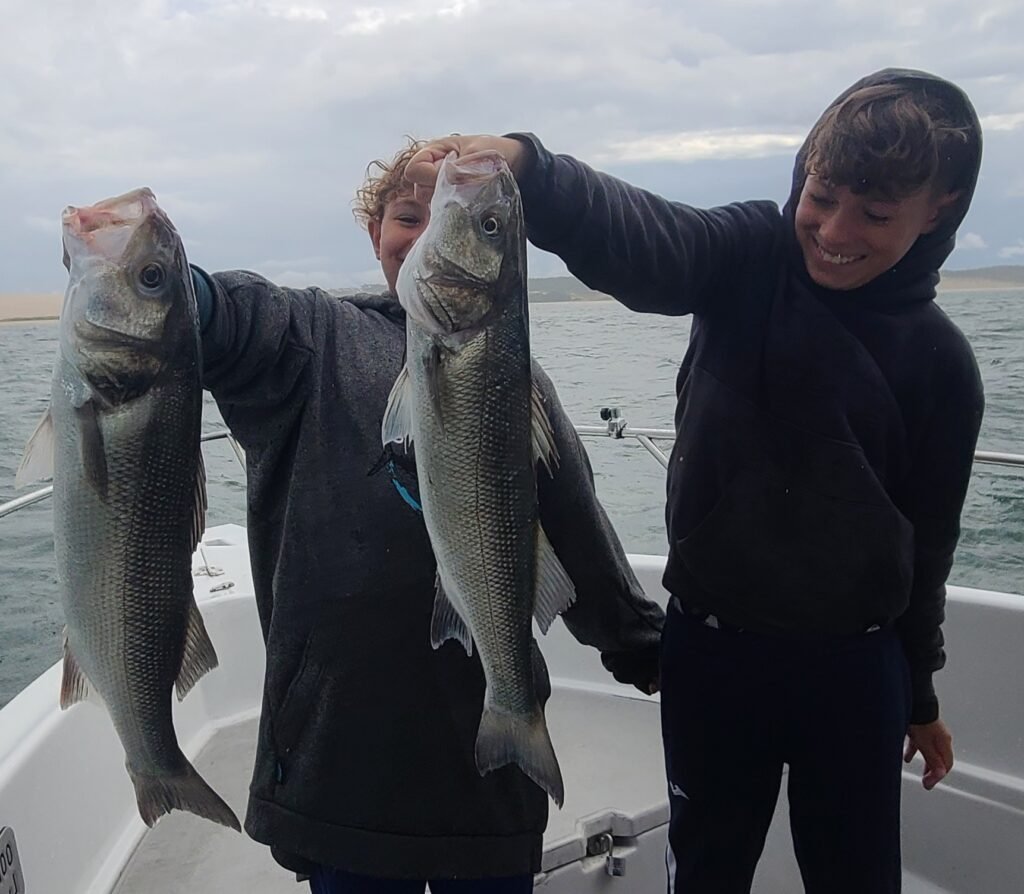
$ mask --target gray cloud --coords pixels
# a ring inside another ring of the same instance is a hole
[[[58,219],[64,205],[88,203],[146,183],[181,229],[192,259],[210,268],[249,267],[296,285],[312,281],[327,287],[360,284],[374,268],[368,238],[354,223],[349,204],[369,160],[392,153],[404,136],[533,129],[550,145],[678,199],[701,205],[752,197],[786,198],[792,152],[825,103],[854,79],[883,65],[921,66],[964,85],[987,124],[985,172],[968,223],[992,248],[964,245],[949,263],[995,263],[999,249],[1023,237],[1018,165],[1024,138],[1024,64],[1016,36],[1024,32],[1024,13],[1012,2],[850,2],[727,0],[717,4],[591,2],[530,0],[513,4],[483,0],[382,0],[366,7],[334,0],[107,0],[102,5],[58,1],[6,5],[4,54],[0,58],[0,291],[50,290],[62,287]],[[532,252],[533,272],[561,272],[557,260]]]
[[[958,246],[964,250],[983,250],[988,248],[987,243],[981,235],[973,232],[966,232],[958,237]]]

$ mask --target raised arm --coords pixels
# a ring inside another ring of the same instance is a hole
[[[259,436],[259,428],[279,407],[299,413],[306,384],[306,368],[314,349],[318,326],[323,326],[332,298],[318,289],[295,290],[279,287],[254,273],[237,271],[209,274],[193,266],[193,276],[200,313],[204,387],[214,395],[226,421],[243,445]]]
[[[713,301],[730,299],[729,280],[735,273],[763,261],[778,248],[783,233],[779,208],[771,201],[744,202],[705,210],[668,200],[596,170],[570,156],[551,154],[533,134],[520,133],[502,137],[482,136],[450,137],[428,145],[410,161],[405,175],[423,189],[429,189],[440,162],[448,151],[463,155],[493,151],[505,157],[520,186],[529,238],[534,245],[559,256],[573,274],[591,287],[603,291],[637,311],[677,315],[703,311]]]

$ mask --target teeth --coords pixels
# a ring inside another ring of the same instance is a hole
[[[832,254],[827,251],[818,244],[818,249],[823,259],[829,263],[838,265],[842,265],[850,263],[858,259],[858,256],[844,256],[840,254]]]

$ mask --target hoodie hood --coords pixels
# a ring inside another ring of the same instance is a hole
[[[851,85],[832,102],[823,115],[861,88],[889,84],[905,84],[924,93],[945,96],[957,122],[967,127],[972,135],[961,171],[954,186],[961,193],[956,203],[948,209],[937,230],[920,236],[901,261],[885,273],[856,290],[838,293],[815,284],[807,272],[795,234],[794,219],[796,208],[806,179],[805,164],[810,138],[805,141],[796,157],[790,195],[784,209],[791,252],[797,253],[794,259],[804,283],[822,297],[842,295],[844,299],[868,304],[892,307],[934,298],[940,268],[955,246],[955,234],[967,213],[974,194],[981,162],[982,142],[980,122],[970,100],[960,88],[938,76],[915,70],[890,68],[873,73]]]

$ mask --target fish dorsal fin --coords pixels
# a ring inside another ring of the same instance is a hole
[[[544,403],[543,396],[533,382],[531,403],[533,455],[535,464],[538,460],[543,462],[549,473],[553,475],[554,469],[558,467],[559,457],[554,438],[554,433]]]
[[[554,551],[539,522],[537,528],[537,572],[535,594],[534,616],[543,633],[547,633],[555,618],[574,603],[576,596],[574,585]]]
[[[175,685],[178,699],[182,700],[203,675],[218,666],[218,659],[203,619],[193,596],[189,602],[185,644],[181,666]]]
[[[62,710],[82,701],[90,701],[103,706],[102,700],[81,669],[70,647],[66,625],[62,632],[62,645],[63,663],[60,696],[60,706]]]
[[[473,652],[472,638],[467,626],[453,603],[446,594],[439,573],[435,582],[435,599],[431,623],[431,643],[434,649],[439,648],[447,640],[454,639],[462,644],[468,656],[472,656]]]
[[[400,372],[390,392],[382,423],[382,443],[386,445],[392,442],[401,442],[406,448],[413,439],[412,430],[412,408],[411,388],[407,364]]]
[[[190,552],[194,552],[201,541],[205,528],[205,518],[208,507],[208,503],[204,457],[200,447],[197,465],[195,481],[193,506],[192,527],[190,541]]]
[[[28,440],[23,457],[17,471],[15,481],[17,488],[32,482],[53,478],[55,441],[51,408],[48,407]]]

